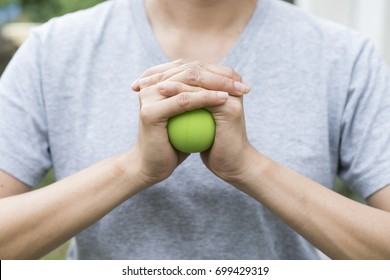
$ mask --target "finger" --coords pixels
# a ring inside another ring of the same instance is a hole
[[[166,80],[177,74],[181,72],[188,71],[193,72],[200,71],[204,71],[209,72],[243,83],[242,77],[232,68],[225,66],[218,65],[214,65],[209,63],[200,61],[196,61],[188,63],[184,63],[183,60],[177,60],[177,61],[170,63],[157,66],[149,69],[138,79],[133,83],[133,90],[138,91],[143,88],[156,84],[159,82]]]
[[[145,71],[138,79],[134,81],[132,85],[132,89],[135,91],[139,91],[141,89],[138,83],[139,81],[140,80],[146,77],[149,77],[159,73],[163,73],[169,70],[180,66],[184,64],[184,60],[183,59],[179,59],[168,63],[158,65],[150,68]]]
[[[151,105],[141,108],[141,113],[145,119],[145,117],[158,122],[165,122],[171,117],[187,111],[191,111],[199,108],[208,107],[218,106],[224,104],[228,98],[228,94],[225,92],[204,90],[196,93],[192,92],[183,92],[170,98],[167,98]]]
[[[153,75],[139,79],[137,82],[138,88],[142,89],[158,84],[159,82],[163,82],[176,75],[183,71],[184,70],[180,67],[175,67],[163,72],[157,73]]]
[[[149,87],[144,89],[138,93],[139,102],[142,108],[145,104],[152,104],[160,101],[166,98],[166,97],[161,94],[159,94],[157,89],[155,88],[157,87]]]
[[[204,91],[205,89],[198,87],[191,86],[180,82],[165,81],[160,83],[159,82],[156,86],[157,91],[158,90],[160,94],[166,97],[170,97],[174,96],[183,92],[197,92]]]
[[[184,71],[178,73],[167,80],[168,81],[175,81],[187,84],[192,86],[199,87],[210,90],[223,91],[228,93],[233,96],[241,96],[247,93],[251,90],[250,86],[242,82],[220,75],[207,71],[203,71],[198,68],[189,68]]]
[[[203,67],[207,69],[211,72],[218,75],[221,75],[228,78],[241,82],[243,82],[243,80],[240,74],[237,73],[233,68],[221,65],[216,65],[205,62],[200,62]]]

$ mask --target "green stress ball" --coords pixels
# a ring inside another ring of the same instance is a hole
[[[194,153],[206,151],[212,146],[214,140],[216,127],[214,119],[211,113],[205,109],[201,108],[183,113],[170,118],[168,122],[168,127],[167,127],[169,139],[173,147],[179,151],[187,153]]]

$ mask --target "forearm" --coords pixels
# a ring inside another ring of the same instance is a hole
[[[0,239],[0,259],[22,259],[39,258],[66,241],[73,236],[95,222],[124,201],[146,187],[136,172],[134,167],[136,163],[128,160],[129,155],[110,158],[56,183],[41,189],[12,197],[5,198],[0,201],[0,218],[1,222]]]
[[[238,188],[247,193],[267,207],[315,246],[332,258],[339,259],[390,259],[390,213],[367,206],[344,197],[325,187],[303,176],[268,159],[256,154],[255,164],[249,169],[241,181],[233,182]]]

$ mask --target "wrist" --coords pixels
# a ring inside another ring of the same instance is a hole
[[[144,176],[142,170],[140,161],[138,160],[137,149],[133,148],[123,154],[119,155],[116,159],[115,170],[115,175],[122,177],[124,182],[127,187],[129,187],[130,195],[140,192],[150,187],[155,183],[150,180]]]
[[[235,176],[227,180],[228,182],[236,187],[242,191],[250,194],[253,187],[258,184],[259,180],[265,179],[266,175],[271,168],[272,170],[272,160],[260,153],[253,147],[247,151],[246,154],[244,163],[242,165],[242,171]]]

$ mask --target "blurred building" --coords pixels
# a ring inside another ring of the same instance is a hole
[[[294,3],[303,9],[320,16],[335,21],[353,28],[357,30],[364,35],[372,39],[376,47],[390,66],[390,1],[386,0],[295,0]]]

